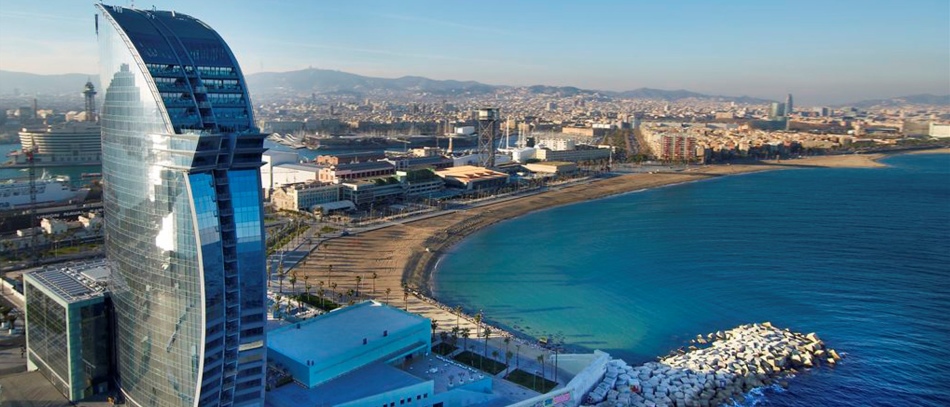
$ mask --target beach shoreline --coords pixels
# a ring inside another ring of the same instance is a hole
[[[795,159],[763,161],[746,164],[721,164],[695,167],[682,171],[625,174],[551,187],[546,190],[512,197],[461,210],[450,211],[423,219],[402,221],[386,227],[325,241],[299,268],[302,278],[308,275],[315,288],[319,283],[329,289],[332,285],[337,294],[356,287],[363,298],[376,299],[430,318],[440,331],[449,331],[450,327],[470,328],[473,333],[479,328],[473,317],[479,310],[465,304],[449,305],[441,303],[432,292],[438,265],[444,256],[471,234],[491,225],[541,210],[629,193],[726,176],[785,169],[830,168],[875,168],[887,166],[877,161],[884,157],[908,152],[883,153],[818,156]],[[508,333],[492,325],[493,337],[511,336],[530,339],[530,335],[522,332]],[[913,154],[950,153],[950,149],[944,149],[909,152]],[[480,327],[486,326],[492,315],[486,315]]]

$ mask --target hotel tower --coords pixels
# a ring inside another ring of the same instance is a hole
[[[117,380],[125,400],[135,406],[238,406],[263,404],[265,369],[265,254],[259,169],[264,135],[255,127],[246,84],[234,55],[220,36],[201,20],[173,11],[142,10],[97,4],[96,27],[100,49],[100,76],[104,95],[100,109],[106,245],[107,258],[113,269],[112,295],[115,303]]]

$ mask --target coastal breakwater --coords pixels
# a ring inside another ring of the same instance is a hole
[[[827,347],[814,333],[803,334],[777,328],[767,322],[759,324],[747,324],[728,330],[697,337],[693,342],[702,347],[691,346],[689,351],[679,351],[656,362],[650,362],[634,368],[617,359],[609,361],[604,379],[588,395],[587,404],[598,406],[715,406],[742,399],[743,395],[751,390],[778,382],[784,386],[784,379],[798,371],[824,364],[833,365],[841,358],[836,351]]]

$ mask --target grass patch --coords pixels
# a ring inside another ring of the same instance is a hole
[[[505,365],[492,359],[481,356],[470,351],[465,351],[454,357],[455,360],[470,366],[484,371],[494,375],[505,370]]]
[[[331,311],[341,306],[335,302],[325,298],[322,298],[316,295],[310,294],[311,295],[304,294],[296,296],[296,299],[304,302],[312,306],[316,307],[325,311]]]
[[[459,348],[448,343],[442,342],[432,347],[432,351],[443,356],[447,356]]]
[[[508,374],[505,379],[529,389],[537,391],[543,394],[553,389],[557,386],[556,382],[543,378],[538,375],[526,372],[520,369],[516,369]]]
[[[319,231],[319,232],[324,234],[329,233],[331,233],[336,231],[339,230],[330,226],[323,226]]]

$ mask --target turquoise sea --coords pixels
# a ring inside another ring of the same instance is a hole
[[[697,334],[728,329],[743,323],[767,321],[802,332],[814,332],[846,357],[837,367],[823,367],[799,374],[786,390],[771,388],[748,400],[747,405],[784,406],[867,405],[872,406],[950,406],[950,183],[950,155],[895,155],[882,161],[888,168],[862,169],[800,169],[740,175],[656,189],[540,211],[480,231],[453,249],[440,263],[433,286],[435,297],[449,305],[461,305],[472,313],[482,308],[489,323],[535,336],[562,336],[568,348],[578,350],[602,349],[635,365],[684,345]]]

